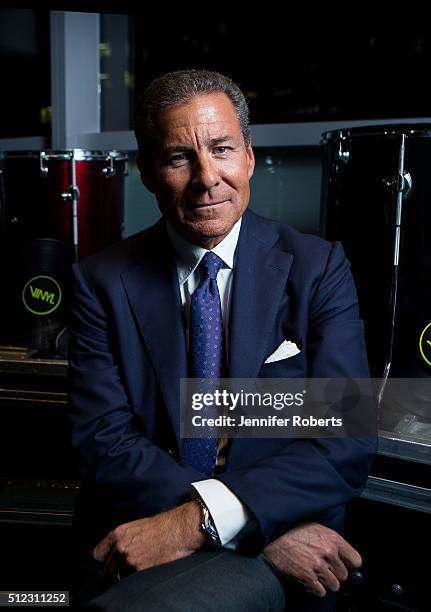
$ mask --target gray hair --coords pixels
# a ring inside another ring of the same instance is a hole
[[[235,109],[246,146],[250,145],[249,108],[244,95],[240,89],[230,78],[215,71],[189,69],[170,72],[152,81],[144,91],[139,98],[135,115],[135,132],[138,144],[139,153],[144,157],[148,155],[154,146],[157,139],[154,128],[154,118],[156,114],[168,108],[189,102],[195,95],[215,93],[224,93],[229,97]]]

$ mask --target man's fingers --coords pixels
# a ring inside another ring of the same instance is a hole
[[[334,574],[330,567],[326,567],[319,570],[317,574],[317,577],[323,586],[330,590],[335,592],[339,590],[340,586],[340,583]]]
[[[95,560],[102,562],[106,559],[113,548],[113,543],[110,534],[104,538],[93,550],[93,556]]]
[[[329,566],[330,569],[337,579],[341,582],[345,581],[348,577],[348,571],[345,565],[338,556],[337,558],[331,559]]]
[[[358,551],[351,546],[348,542],[341,538],[342,541],[339,545],[339,556],[348,568],[353,569],[358,569],[362,564],[362,558]]]
[[[318,597],[323,597],[326,595],[326,591],[324,587],[320,581],[316,578],[313,582],[304,582],[302,583],[306,590],[313,595],[317,596]]]
[[[108,555],[104,564],[104,571],[110,576],[116,579],[119,577],[119,570],[121,566],[118,555],[114,547],[109,555]]]

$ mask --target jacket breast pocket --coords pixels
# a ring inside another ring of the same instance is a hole
[[[305,353],[305,349],[299,353],[297,355],[269,363],[264,363],[261,368],[259,376],[265,378],[286,378],[307,377],[307,361]]]

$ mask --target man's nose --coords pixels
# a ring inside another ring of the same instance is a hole
[[[194,167],[193,180],[194,185],[201,187],[208,190],[218,185],[220,180],[219,170],[216,163],[209,156],[199,156],[195,161]]]

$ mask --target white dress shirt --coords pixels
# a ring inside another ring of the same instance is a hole
[[[204,480],[192,483],[192,497],[198,494],[207,506],[215,525],[222,545],[228,548],[235,548],[236,544],[235,537],[245,528],[251,525],[252,521],[246,508],[235,494],[222,482],[214,478]],[[187,241],[178,234],[168,221],[167,230],[175,250],[177,270],[183,310],[183,317],[187,350],[189,346],[189,328],[191,296],[200,283],[200,275],[197,269],[202,258],[208,250]],[[223,264],[217,276],[217,284],[220,296],[224,332],[227,350],[229,340],[229,334],[228,325],[231,302],[231,294],[233,270],[235,265],[235,253],[241,225],[240,218],[225,238],[211,250],[222,260]]]

